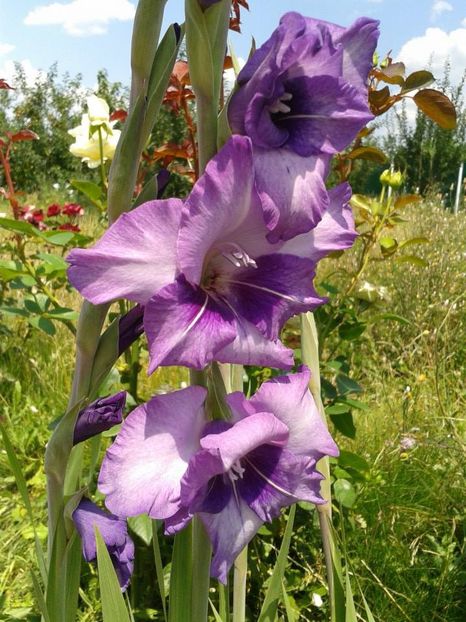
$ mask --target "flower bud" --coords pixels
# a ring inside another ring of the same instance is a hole
[[[379,178],[382,185],[392,187],[390,188],[397,189],[402,185],[403,181],[403,177],[401,171],[392,171],[389,169],[385,169],[382,173]]]
[[[123,421],[122,415],[126,400],[126,392],[122,391],[113,395],[98,399],[79,412],[75,426],[74,432],[73,443],[75,445],[115,426]]]

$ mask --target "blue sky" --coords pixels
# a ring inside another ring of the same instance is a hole
[[[97,69],[106,67],[111,79],[129,83],[129,54],[132,18],[137,0],[0,0],[0,77],[9,77],[13,61],[23,62],[27,72],[33,75],[38,70],[45,70],[58,60],[59,72],[82,73],[86,86],[93,87]],[[243,32],[241,36],[233,34],[231,38],[237,54],[246,58],[252,35],[259,44],[265,40],[276,26],[281,15],[289,9],[346,26],[363,14],[381,20],[381,36],[379,42],[379,52],[384,53],[392,48],[395,57],[400,53],[410,69],[416,69],[427,65],[433,53],[433,72],[439,74],[447,56],[455,65],[454,74],[458,79],[466,65],[466,2],[462,0],[338,0],[324,3],[320,0],[249,0],[250,12],[243,11]],[[164,22],[183,21],[183,0],[168,0]]]

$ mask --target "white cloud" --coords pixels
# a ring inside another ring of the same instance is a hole
[[[24,72],[27,85],[33,85],[38,80],[46,80],[46,73],[41,70],[35,68],[29,59],[25,59],[21,61],[6,60],[0,66],[0,77],[4,79],[13,87],[15,86],[14,81],[16,70],[16,64],[20,64]]]
[[[464,18],[461,23],[462,26],[466,27],[466,18]]]
[[[0,42],[0,56],[6,55],[10,52],[15,49],[15,46],[11,44],[5,43]]]
[[[453,6],[445,0],[434,0],[431,10],[431,21],[435,21],[438,18],[445,12],[450,12],[453,10]]]
[[[436,78],[441,79],[444,72],[445,61],[449,60],[451,64],[451,80],[453,84],[458,84],[466,66],[466,28],[460,28],[447,32],[437,27],[427,28],[424,35],[410,39],[404,44],[397,56],[397,60],[403,61],[407,68],[407,73],[421,69],[430,69]]]
[[[24,21],[25,25],[61,25],[67,33],[73,36],[81,36],[98,35],[106,33],[110,21],[128,21],[133,19],[136,7],[128,0],[74,0],[70,2],[55,2],[50,4],[37,6],[27,14]]]

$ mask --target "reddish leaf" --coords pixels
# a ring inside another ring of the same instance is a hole
[[[384,163],[387,159],[384,153],[379,149],[375,147],[369,146],[362,146],[354,149],[346,155],[346,157],[353,160],[356,159],[362,159],[371,161],[379,163]]]
[[[39,140],[39,136],[32,131],[27,129],[23,129],[16,133],[15,134],[7,133],[9,137],[12,142],[17,142],[31,140]]]
[[[0,79],[0,89],[14,90],[4,79]]]
[[[402,93],[412,90],[418,89],[426,86],[432,83],[435,79],[432,73],[428,71],[423,70],[419,71],[416,71],[412,73],[406,78]]]
[[[123,122],[126,120],[128,113],[126,110],[122,109],[115,109],[110,115],[110,121],[118,121]]]
[[[413,99],[420,110],[439,125],[442,129],[454,129],[456,126],[456,111],[454,105],[446,95],[434,89],[424,89],[415,94]]]
[[[403,77],[400,75],[389,75],[386,70],[383,71],[376,69],[371,73],[376,79],[387,83],[396,85],[403,86],[405,82]]]

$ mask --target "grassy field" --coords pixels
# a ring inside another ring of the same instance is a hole
[[[372,283],[386,287],[388,300],[367,312],[373,320],[357,346],[347,345],[354,378],[364,387],[364,400],[371,408],[356,415],[356,439],[337,438],[342,448],[361,454],[371,466],[363,479],[356,483],[357,499],[352,509],[335,508],[336,521],[357,594],[362,590],[377,622],[426,621],[458,622],[464,619],[466,572],[464,560],[465,503],[464,484],[464,377],[466,357],[465,300],[464,293],[466,280],[465,213],[455,217],[427,202],[407,210],[409,220],[399,237],[425,236],[431,240],[416,251],[428,263],[426,268],[391,261],[371,262],[365,278]],[[42,457],[49,433],[48,425],[64,411],[73,367],[73,336],[63,327],[54,339],[18,321],[9,321],[0,330],[0,414],[28,483],[38,534],[45,543],[45,492]],[[34,566],[33,534],[3,448],[0,454],[0,475],[3,485],[0,492],[0,620],[39,620],[31,586],[30,568]],[[322,564],[314,513],[300,508],[290,558],[289,590],[300,613],[299,620],[315,621],[327,619]],[[82,593],[82,621],[100,620],[95,571],[87,567]],[[148,379],[141,373],[142,398],[166,385],[178,384],[184,378],[171,370],[161,370]],[[265,553],[274,556],[274,527],[264,531]],[[156,600],[151,603],[149,595],[147,612],[140,611],[139,619],[156,620]],[[383,310],[402,316],[406,322],[375,321]],[[62,301],[78,309],[78,296]],[[140,570],[145,563],[143,550],[137,565]],[[349,253],[343,262],[354,262],[354,256]],[[250,567],[254,575],[257,552]]]

